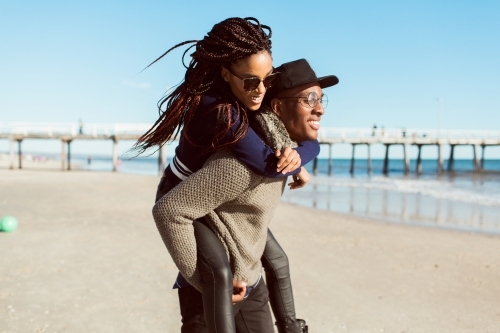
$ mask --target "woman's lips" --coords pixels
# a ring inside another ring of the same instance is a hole
[[[306,122],[310,125],[311,128],[315,130],[319,130],[320,128],[320,123],[319,121],[315,121],[311,120]]]
[[[255,104],[261,104],[263,99],[263,96],[250,96],[250,101]]]

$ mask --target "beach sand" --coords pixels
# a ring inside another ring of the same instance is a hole
[[[180,318],[176,292],[171,288],[177,272],[157,232],[151,213],[158,177],[78,171],[73,172],[22,170],[0,170],[0,216],[13,215],[19,220],[19,229],[11,233],[0,233],[0,333],[27,332],[180,332]],[[298,317],[307,319],[311,333],[328,332],[500,332],[500,237],[488,235],[386,223],[282,203],[278,208],[270,228],[289,256]]]

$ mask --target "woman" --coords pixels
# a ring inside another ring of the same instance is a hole
[[[230,147],[233,154],[247,165],[253,172],[270,177],[300,176],[302,165],[313,159],[319,151],[319,145],[316,140],[301,142],[296,150],[287,147],[275,153],[271,147],[265,146],[255,132],[249,127],[247,112],[253,112],[259,109],[267,88],[276,82],[278,74],[273,72],[271,53],[271,30],[254,19],[230,18],[215,25],[203,40],[180,43],[163,54],[155,62],[176,47],[195,42],[196,48],[186,72],[184,81],[159,103],[159,108],[166,107],[153,127],[139,139],[136,147],[142,152],[151,147],[162,144],[171,139],[182,129],[175,157],[166,169],[158,187],[157,200],[191,174],[201,168],[211,154],[223,148]],[[210,276],[218,276],[217,272],[211,275],[197,276],[185,277],[193,283],[200,282],[203,299],[210,299],[216,307],[205,307],[205,319],[210,332],[229,332],[235,332],[232,312],[231,297],[232,283],[219,283],[205,280]],[[284,278],[276,279],[275,285],[269,285],[269,292],[284,300],[285,306],[272,306],[280,327],[291,328],[296,321],[288,274],[284,274]],[[271,235],[270,245],[265,249],[277,251],[267,258],[287,258]],[[203,242],[204,233],[195,231],[197,244]],[[267,263],[265,272],[274,270],[272,263]],[[280,274],[287,272],[287,267],[280,267]],[[296,332],[284,329],[279,332]],[[279,287],[282,283],[287,285],[283,288]]]

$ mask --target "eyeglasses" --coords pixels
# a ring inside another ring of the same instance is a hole
[[[278,99],[287,98],[299,98],[301,104],[305,107],[315,108],[318,103],[318,102],[322,105],[325,110],[328,104],[328,97],[324,93],[321,99],[319,99],[317,93],[315,92],[311,92],[306,96],[282,97],[278,97]]]
[[[255,90],[259,87],[260,83],[263,82],[263,84],[266,89],[269,88],[274,85],[279,77],[279,72],[275,72],[269,75],[263,79],[261,80],[260,78],[256,77],[243,77],[235,73],[228,67],[226,67],[230,73],[243,81],[243,89],[247,92],[249,92]]]

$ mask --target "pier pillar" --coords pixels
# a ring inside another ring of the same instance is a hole
[[[388,173],[389,155],[389,150],[390,144],[385,144],[386,148],[385,156],[384,161],[383,170],[383,174],[387,175]]]
[[[10,139],[10,164],[9,169],[14,169],[14,149],[15,141],[12,139]]]
[[[352,144],[352,154],[350,166],[350,174],[352,175],[354,172],[355,156],[355,150],[356,144]]]
[[[422,172],[422,162],[421,155],[422,145],[418,145],[418,152],[416,166],[416,172],[419,176]]]
[[[158,164],[158,173],[160,177],[163,173],[166,167],[166,151],[165,145],[161,145],[159,149]]]
[[[483,170],[484,170],[485,155],[485,151],[486,145],[481,145],[482,151],[480,165],[480,169]]]
[[[112,171],[115,172],[117,171],[118,167],[118,141],[115,136],[112,136],[113,144],[112,161],[113,167]]]
[[[474,146],[473,144],[474,158],[474,171],[476,171],[476,172],[480,170],[480,145],[476,144]]]
[[[313,161],[313,175],[317,175],[318,170],[317,169],[318,158],[316,157]]]
[[[371,150],[371,144],[367,144],[367,150],[368,148],[367,155],[367,170],[369,175],[373,174],[372,173],[372,167]]]
[[[18,144],[18,155],[19,163],[18,168],[21,169],[22,169],[22,151],[21,147],[22,139],[19,139],[17,140]]]
[[[442,174],[443,172],[444,161],[443,146],[442,144],[438,144],[438,174]]]
[[[409,174],[410,169],[410,165],[409,148],[409,144],[404,144],[404,173],[405,175]]]
[[[448,166],[448,171],[453,171],[454,163],[454,151],[455,145],[451,145],[450,156],[449,155]]]
[[[65,151],[65,143],[66,143],[63,139],[61,142],[61,170],[64,171],[65,169],[66,154]]]
[[[71,144],[72,140],[68,140],[67,143],[67,170],[70,171],[71,169]]]
[[[328,175],[331,175],[333,171],[333,167],[332,150],[332,144],[328,144],[329,148],[329,152],[328,165]]]

